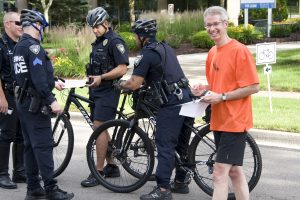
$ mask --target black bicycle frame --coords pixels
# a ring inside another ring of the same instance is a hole
[[[66,114],[70,119],[69,110],[71,103],[75,103],[74,104],[79,110],[88,124],[91,126],[89,127],[93,127],[93,123],[91,119],[89,114],[88,113],[82,105],[79,100],[80,100],[87,103],[91,105],[95,103],[94,102],[87,98],[79,95],[75,93],[75,88],[71,88],[69,92],[63,112],[63,114]]]

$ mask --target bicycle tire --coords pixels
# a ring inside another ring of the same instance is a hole
[[[189,163],[194,166],[194,179],[197,185],[207,194],[211,196],[213,195],[213,189],[212,172],[210,169],[211,163],[208,158],[211,155],[214,161],[215,155],[212,154],[215,152],[215,146],[213,136],[213,134],[210,130],[210,124],[204,126],[200,129],[198,133],[193,139],[189,148],[188,156],[189,158]],[[262,169],[262,160],[259,148],[254,140],[251,135],[248,134],[246,141],[246,145],[243,163],[243,168],[249,187],[249,191],[252,191],[258,182],[260,178]],[[228,200],[234,200],[235,196],[232,189],[232,185],[229,188]]]
[[[54,171],[54,177],[56,177],[63,173],[64,171],[67,167],[71,159],[73,151],[74,145],[74,134],[72,126],[70,122],[70,121],[66,115],[61,115],[57,117],[53,126],[53,130],[52,131],[54,143],[53,145],[53,149]]]
[[[156,130],[155,123],[151,118],[147,118],[141,117],[141,118],[137,120],[138,126],[140,128],[145,132],[150,140],[154,150],[154,155],[156,161],[156,146],[154,141],[155,139],[155,132]],[[137,178],[138,178],[142,175],[135,170],[136,169],[131,169],[131,167],[130,163],[124,162],[122,166],[123,166],[125,170],[133,176]],[[122,144],[121,143],[122,139],[124,136],[120,134],[119,133],[117,137],[118,145]],[[134,116],[130,116],[127,120],[127,121],[131,121],[132,120]],[[138,142],[139,142],[139,140],[135,141]],[[155,167],[156,169],[156,165],[154,165]]]
[[[130,147],[125,153],[121,155],[120,151],[124,146],[124,138],[128,136],[128,132],[126,132],[130,126],[130,122],[125,120],[111,120],[104,123],[95,130],[92,134],[87,144],[87,160],[89,168],[91,172],[100,183],[106,188],[114,192],[123,193],[128,193],[136,190],[143,186],[147,181],[153,170],[154,162],[154,151],[149,139],[142,129],[137,126],[132,127],[130,134],[134,134],[132,139],[130,142]],[[120,177],[114,178],[106,178],[97,171],[95,159],[96,157],[96,153],[95,151],[96,147],[95,143],[99,135],[106,131],[110,134],[116,131],[117,129],[117,135],[122,134],[123,137],[118,140],[112,138],[112,142],[111,146],[113,149],[110,155],[112,159],[119,168],[120,170]],[[139,172],[140,176],[136,177],[127,172],[123,165],[125,161],[126,162],[130,162],[133,170],[133,165],[137,165],[134,169]],[[134,143],[138,140],[142,141],[137,145]]]

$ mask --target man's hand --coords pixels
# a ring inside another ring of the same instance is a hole
[[[215,104],[219,103],[223,101],[222,98],[222,94],[214,93],[216,92],[209,91],[209,93],[207,93],[204,97],[203,95],[202,101],[206,103]]]
[[[102,79],[101,75],[97,76],[91,76],[87,77],[90,79],[88,80],[92,80],[92,83],[87,84],[88,87],[98,87],[101,83]]]
[[[57,101],[53,101],[55,102],[52,102],[50,106],[53,113],[57,114],[57,115],[63,112],[62,111],[62,110],[60,106]]]
[[[0,113],[2,113],[6,114],[8,110],[8,103],[4,95],[2,96],[0,96]]]
[[[203,93],[204,92],[209,88],[207,87],[209,86],[200,84],[196,84],[192,86],[191,91],[194,96],[201,96]]]
[[[55,88],[60,91],[64,89],[64,83],[60,80],[56,81],[55,82]]]

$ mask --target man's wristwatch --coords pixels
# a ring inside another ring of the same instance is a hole
[[[227,100],[227,95],[226,97],[225,93],[222,93],[222,100],[225,101]]]

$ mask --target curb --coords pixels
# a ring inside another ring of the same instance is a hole
[[[296,149],[300,149],[300,133],[291,132],[277,131],[272,130],[256,129],[254,128],[249,130],[249,134],[251,134],[258,144],[269,146],[273,146],[278,147]],[[79,122],[82,123],[86,123],[86,124],[88,128],[88,125],[83,117],[80,112],[70,112],[71,121]]]

